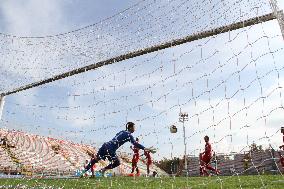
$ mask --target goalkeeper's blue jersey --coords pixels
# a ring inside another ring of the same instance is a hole
[[[104,144],[108,145],[107,146],[109,150],[115,151],[122,145],[126,142],[130,142],[136,147],[140,149],[144,149],[145,147],[137,142],[134,138],[129,131],[123,130],[116,134],[116,136],[110,141]]]

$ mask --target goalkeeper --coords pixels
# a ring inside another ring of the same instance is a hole
[[[117,155],[116,154],[116,150],[125,143],[127,142],[131,142],[135,147],[146,151],[151,151],[149,152],[155,153],[155,150],[150,148],[146,148],[142,145],[135,141],[134,137],[130,134],[135,131],[135,124],[132,122],[128,122],[126,125],[126,130],[123,130],[116,134],[116,136],[110,141],[103,144],[95,156],[91,160],[81,175],[82,176],[96,163],[101,160],[105,160],[108,159],[111,163],[102,169],[100,171],[103,176],[106,170],[112,169],[120,165],[120,161]]]

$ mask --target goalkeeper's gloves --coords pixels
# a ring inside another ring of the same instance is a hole
[[[156,153],[157,149],[153,147],[149,147],[151,148],[146,148],[143,150],[151,152],[152,153]]]

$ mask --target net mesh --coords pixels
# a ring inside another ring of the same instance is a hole
[[[253,0],[247,1],[243,0],[225,1],[203,1],[171,0],[157,3],[156,1],[144,0],[121,12],[113,16],[98,23],[70,32],[53,36],[35,37],[18,37],[4,34],[0,35],[1,61],[6,63],[1,65],[1,73],[4,82],[1,83],[0,90],[5,91],[36,81],[51,77],[51,76],[97,62],[151,46],[167,41],[211,29],[271,12],[268,1],[260,1]]]
[[[170,174],[183,174],[183,156],[184,150],[182,124],[179,120],[179,112],[188,112],[188,121],[184,122],[187,148],[188,172],[190,176],[199,175],[199,153],[204,151],[204,136],[209,135],[215,155],[211,163],[220,170],[222,175],[230,175],[190,186],[197,187],[215,182],[222,186],[233,176],[241,189],[243,182],[240,175],[248,174],[255,175],[255,179],[259,179],[260,187],[266,187],[267,181],[262,174],[282,174],[283,169],[279,161],[280,157],[278,148],[282,143],[280,128],[284,126],[283,113],[283,77],[284,73],[283,58],[283,40],[276,20],[209,37],[123,61],[12,95],[7,96],[0,127],[14,130],[10,141],[17,146],[28,149],[30,145],[34,145],[32,152],[42,150],[36,145],[37,135],[56,138],[55,142],[63,146],[59,154],[64,156],[68,170],[73,166],[69,149],[77,148],[71,145],[87,144],[98,147],[124,128],[127,121],[134,121],[138,127],[135,134],[145,146],[155,146],[159,150],[154,156],[154,160],[180,158],[177,164],[172,164]],[[241,0],[227,1],[192,1],[170,0],[162,2],[142,1],[126,10],[99,23],[71,32],[54,36],[36,37],[20,37],[1,35],[1,61],[6,63],[1,65],[1,90],[5,91],[67,71],[136,50],[141,49],[180,37],[208,30],[271,12],[268,1]],[[19,159],[23,154],[17,152],[17,147],[11,152],[0,149],[8,157]],[[129,146],[125,145],[120,148],[120,156],[131,157]],[[31,139],[20,136],[15,137],[15,130],[34,134]],[[179,131],[173,135],[169,130],[170,125],[176,125]],[[61,144],[57,139],[74,142],[78,144]],[[48,139],[49,149],[56,145]],[[1,136],[6,136],[8,131],[4,129]],[[80,165],[88,155],[80,158]],[[130,171],[125,163],[124,172]],[[26,167],[31,162],[22,162]]]

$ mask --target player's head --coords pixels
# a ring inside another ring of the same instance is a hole
[[[126,130],[132,133],[135,131],[135,124],[132,122],[128,122],[126,125]]]
[[[207,142],[209,141],[209,136],[206,135],[204,138],[204,141]]]

